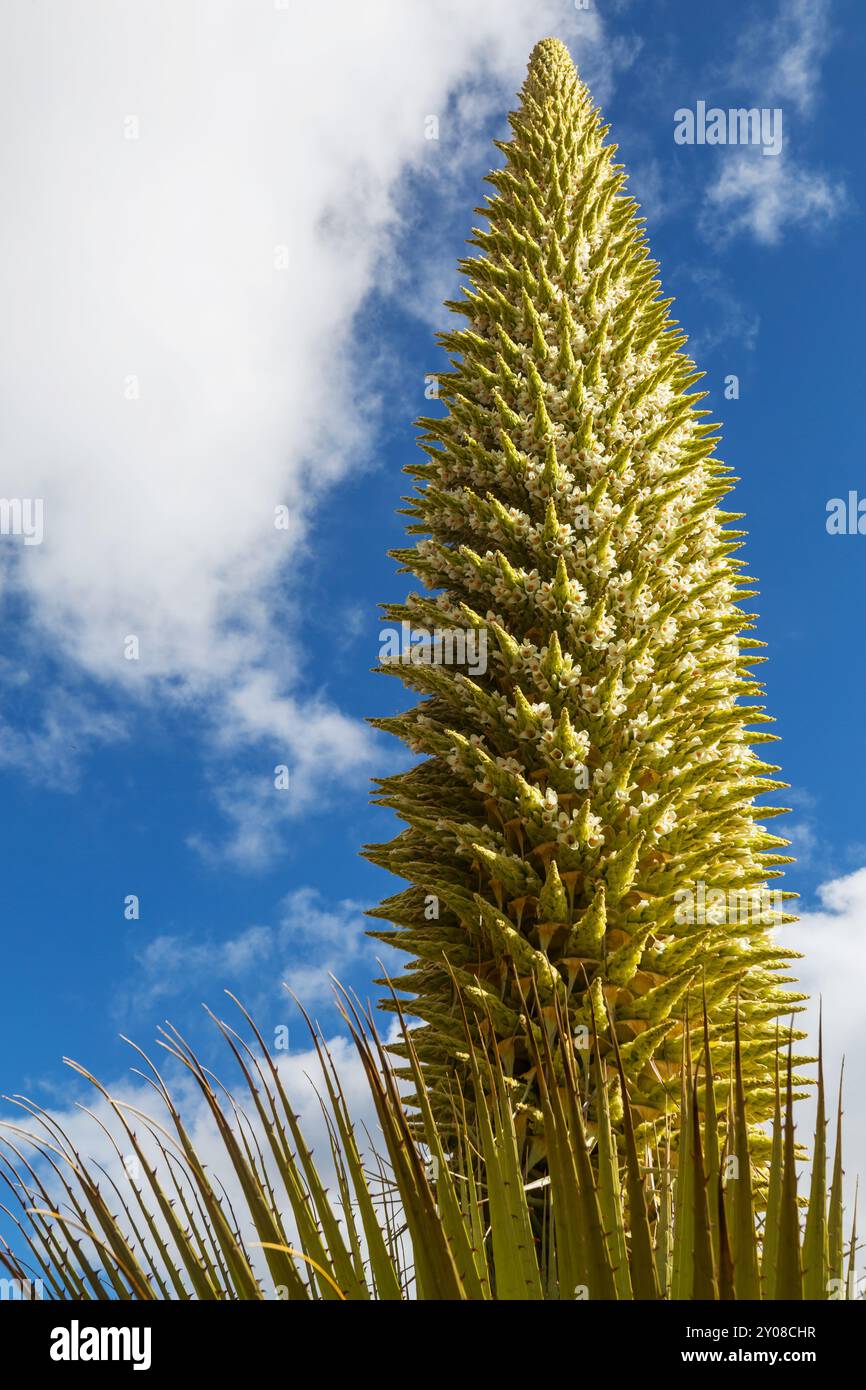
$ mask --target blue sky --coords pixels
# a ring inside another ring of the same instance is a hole
[[[59,1061],[65,1053],[112,1081],[129,1062],[119,1032],[146,1044],[166,1015],[207,1052],[211,1043],[198,1006],[230,986],[252,1005],[266,1034],[286,1022],[299,1049],[305,1040],[279,985],[288,979],[332,1032],[327,971],[368,993],[377,953],[363,941],[363,910],[392,889],[385,875],[359,858],[359,845],[393,833],[388,813],[368,806],[368,778],[401,766],[401,750],[362,721],[400,706],[399,685],[374,675],[380,603],[406,592],[385,552],[400,541],[399,503],[427,375],[444,361],[432,338],[458,282],[455,269],[533,42],[548,32],[564,37],[611,123],[679,319],[690,334],[739,484],[733,506],[746,513],[769,695],[793,811],[786,828],[801,859],[788,884],[804,896],[808,984],[829,1003],[830,1054],[852,1058],[851,1140],[866,1176],[860,992],[866,966],[866,740],[861,732],[866,648],[862,635],[866,537],[827,535],[826,502],[866,488],[862,408],[864,13],[855,0],[742,0],[708,8],[679,0],[575,6],[564,1],[330,6],[317,15],[226,5],[93,5],[75,20],[42,0],[11,4],[1,168],[11,211],[1,236],[11,312],[2,347],[3,495],[45,498],[43,545],[0,535],[4,643],[0,657],[0,776],[5,930],[0,948],[0,1088],[62,1106],[79,1093]],[[783,152],[674,143],[674,111],[698,103],[783,109]],[[140,636],[139,661],[122,655],[129,634]],[[140,920],[124,919],[128,894],[140,898]],[[439,116],[439,140],[424,139],[426,116]],[[291,509],[289,532],[272,524],[280,505]],[[279,764],[290,768],[289,790],[273,787]],[[723,397],[728,375],[739,377],[739,400]]]

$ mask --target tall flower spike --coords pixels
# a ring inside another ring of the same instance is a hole
[[[773,945],[767,929],[788,918],[769,891],[787,843],[757,823],[778,810],[754,805],[757,795],[781,785],[750,747],[770,740],[757,683],[748,670],[758,646],[744,612],[737,514],[720,509],[732,483],[693,387],[700,378],[661,291],[636,205],[599,115],[562,42],[545,38],[533,51],[502,168],[488,176],[487,230],[474,230],[464,299],[449,306],[467,322],[440,337],[454,368],[440,382],[445,415],[420,421],[426,462],[407,469],[418,480],[409,511],[416,543],[395,556],[427,589],[385,612],[424,629],[469,631],[487,654],[486,670],[443,661],[400,666],[401,679],[424,698],[403,716],[376,721],[425,757],[408,772],[379,782],[381,798],[407,825],[394,841],[366,852],[411,885],[372,913],[395,928],[375,934],[407,951],[412,963],[397,983],[419,1024],[413,1040],[448,1120],[456,1081],[468,1092],[461,1001],[473,1025],[496,1046],[525,1106],[529,1133],[538,1128],[529,1037],[565,1007],[580,1039],[609,1053],[612,1045],[602,1003],[614,1022],[638,1114],[646,1124],[679,1107],[683,1020],[691,997],[695,1053],[701,1046],[699,991],[705,990],[717,1075],[730,1070],[737,996],[752,1123],[771,1113],[777,1020],[797,1011],[802,995],[783,990],[787,952]]]

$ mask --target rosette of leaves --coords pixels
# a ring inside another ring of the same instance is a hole
[[[607,1063],[596,1050],[592,1070],[599,1104],[593,1125],[587,1126],[588,1082],[569,1047],[564,1011],[556,1009],[551,1031],[534,1051],[540,1105],[550,1143],[542,1180],[526,1175],[519,1110],[498,1051],[464,1033],[464,1050],[479,1100],[470,1122],[465,1107],[456,1105],[448,1143],[436,1118],[410,1030],[401,1019],[401,1034],[416,1087],[417,1115],[410,1112],[371,1015],[340,988],[336,996],[357,1052],[375,1119],[376,1138],[353,1120],[337,1067],[322,1035],[310,1026],[321,1067],[319,1097],[329,1142],[314,1149],[289,1096],[283,1056],[271,1052],[246,1009],[230,1022],[212,1015],[238,1071],[226,1085],[170,1025],[160,1030],[161,1068],[134,1047],[156,1114],[112,1093],[78,1063],[67,1063],[96,1090],[90,1118],[103,1161],[87,1158],[79,1131],[70,1137],[58,1116],[22,1097],[3,1098],[13,1119],[0,1123],[0,1212],[14,1242],[0,1238],[0,1274],[11,1276],[12,1297],[61,1301],[266,1300],[315,1301],[733,1299],[857,1299],[856,1217],[844,1219],[841,1085],[830,1175],[823,1067],[818,1066],[816,1122],[809,1193],[798,1200],[792,1074],[774,1075],[772,1150],[764,1220],[757,1211],[756,1192],[765,1179],[751,1152],[739,1037],[721,1105],[706,1104],[706,1079],[717,1075],[705,1015],[700,1066],[684,1048],[681,1109],[686,1119],[674,1167],[670,1123],[661,1124],[638,1145],[630,1102],[624,1105],[619,1143],[605,1097],[609,1069],[630,1096],[615,1040]],[[363,1104],[364,1083],[351,1086],[354,1102]],[[532,1238],[542,1204],[541,1239]]]

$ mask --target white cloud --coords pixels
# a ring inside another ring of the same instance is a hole
[[[227,773],[218,765],[211,773],[212,799],[228,828],[216,841],[196,832],[186,842],[210,863],[226,858],[247,869],[265,866],[279,850],[281,833],[287,821],[325,809],[330,803],[330,790],[334,782],[359,786],[371,769],[371,742],[364,724],[343,714],[317,695],[304,700],[281,694],[275,673],[260,670],[250,675],[243,689],[222,692],[228,725],[213,734],[213,749],[228,752],[238,740],[252,748],[260,730],[267,728],[282,761],[277,763],[263,755],[247,759],[244,772],[232,766]],[[391,767],[402,754],[388,749]]]
[[[224,941],[189,939],[169,934],[155,936],[136,957],[140,971],[132,997],[138,1007],[147,1007],[160,999],[183,993],[204,983],[224,983],[243,978],[251,968],[264,963],[272,950],[272,931],[266,927],[250,927],[234,937]]]
[[[80,749],[90,743],[115,741],[125,737],[124,721],[114,712],[94,707],[92,701],[69,689],[63,692],[51,691],[41,704],[38,725],[20,727],[0,713],[0,766],[16,769],[31,778],[40,780],[47,788],[70,790],[77,786],[80,770]],[[32,687],[27,673],[21,673],[24,678],[12,687],[31,694]]]
[[[767,246],[777,244],[789,228],[819,231],[845,211],[847,198],[844,182],[806,165],[792,150],[792,110],[800,116],[800,131],[814,111],[820,93],[821,61],[832,43],[829,0],[781,0],[776,11],[745,28],[733,59],[723,74],[732,91],[742,94],[748,106],[783,109],[783,146],[778,156],[766,158],[760,145],[714,149],[722,169],[707,190],[702,225],[706,236],[721,241],[745,232]],[[794,131],[793,144],[799,139],[799,131]]]
[[[821,885],[818,891],[820,909],[802,913],[800,921],[783,929],[782,940],[804,954],[804,959],[795,963],[800,984],[812,996],[807,1018],[811,1049],[816,1046],[819,997],[823,1002],[825,1058],[825,1076],[833,1107],[842,1058],[845,1057],[845,1089],[844,1147],[849,1198],[857,1175],[866,1181],[866,1013],[862,1002],[866,974],[866,867]],[[801,1139],[809,1135],[809,1110],[807,1106],[800,1119]]]
[[[365,935],[371,924],[364,916],[364,905],[347,899],[333,906],[325,904],[316,888],[303,887],[288,894],[282,903],[277,935],[277,949],[281,953],[282,971],[280,976],[304,1005],[317,1003],[329,997],[332,989],[332,976],[339,976],[353,967],[362,956],[372,965],[375,955],[384,952]]]
[[[720,271],[716,267],[681,268],[677,274],[677,279],[690,282],[700,295],[704,311],[701,316],[703,327],[698,334],[690,336],[688,350],[699,362],[710,351],[724,343],[734,345],[731,350],[752,351],[756,344],[760,322],[759,315],[744,304],[725,281]]]
[[[377,412],[366,367],[374,354],[356,333],[356,316],[370,290],[387,278],[402,224],[401,182],[409,169],[455,173],[477,137],[480,115],[512,106],[531,45],[551,28],[572,40],[601,91],[609,88],[616,54],[604,45],[601,19],[549,0],[332,1],[327,7],[246,5],[237,0],[95,1],[82,10],[38,0],[11,0],[0,64],[0,107],[5,135],[0,161],[5,206],[0,253],[9,268],[0,369],[0,438],[7,495],[45,498],[45,544],[26,548],[5,537],[0,553],[6,584],[23,599],[32,648],[125,702],[150,699],[181,706],[227,746],[279,739],[296,764],[296,805],[306,810],[328,782],[369,767],[372,736],[324,697],[310,698],[298,676],[313,669],[321,633],[310,633],[278,593],[302,563],[319,499],[345,472],[369,466]],[[450,117],[432,161],[423,118],[448,111]],[[234,850],[255,860],[267,846],[241,825]],[[82,740],[115,737],[115,726],[80,720]],[[292,533],[274,529],[274,507],[292,510]],[[230,788],[241,821],[250,822],[256,807]],[[140,661],[124,660],[123,643],[129,633],[139,637]]]
[[[790,842],[791,852],[800,866],[808,866],[814,862],[815,854],[819,847],[818,836],[811,822],[805,819],[785,824],[785,836]]]
[[[274,925],[251,925],[227,939],[165,933],[153,938],[136,955],[136,976],[117,994],[117,1012],[123,1017],[132,1010],[146,1010],[166,998],[227,987],[244,991],[254,1010],[272,1010],[274,997],[283,996],[282,985],[287,985],[305,1007],[312,1008],[332,999],[332,977],[345,977],[361,963],[370,972],[377,956],[388,954],[386,948],[365,936],[369,925],[362,903],[347,899],[328,904],[316,888],[305,886],[293,890],[281,901]]]
[[[669,172],[655,155],[647,155],[636,159],[632,156],[628,193],[638,199],[642,215],[646,216],[650,226],[654,228],[678,209],[681,205],[678,193],[672,190]],[[630,149],[640,144],[639,137],[630,137],[628,143]]]
[[[750,232],[760,243],[776,245],[785,231],[796,227],[818,230],[837,218],[846,206],[847,198],[844,184],[797,164],[784,149],[778,158],[764,159],[759,147],[749,146],[727,152],[722,170],[707,192],[704,225],[709,234],[730,237],[741,232]]]
[[[742,34],[728,72],[730,81],[756,87],[760,93],[762,104],[771,104],[780,100],[793,105],[800,112],[809,112],[818,100],[822,60],[830,47],[832,36],[829,0],[782,0],[776,12],[749,25]]]

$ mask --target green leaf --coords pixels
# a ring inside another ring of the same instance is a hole
[[[826,1299],[828,1294],[829,1262],[829,1247],[826,1202],[826,1125],[823,1065],[823,1024],[819,1017],[819,1048],[816,1121],[809,1200],[802,1250],[803,1274],[803,1296],[809,1300]]]
[[[844,1061],[840,1073],[836,1123],[835,1153],[829,1205],[828,1226],[828,1272],[829,1280],[841,1283],[844,1277],[843,1188],[842,1103],[844,1069]]]
[[[731,1236],[735,1291],[738,1300],[752,1300],[760,1298],[760,1284],[752,1175],[752,1169],[742,1065],[739,1014],[738,1006],[735,1018],[734,1084],[734,1123],[733,1170],[728,1178],[727,1193],[732,1194],[731,1207],[732,1211]]]
[[[782,1179],[779,1215],[778,1273],[774,1297],[781,1300],[802,1300],[803,1288],[795,1158],[792,1069],[792,1046],[788,1046]]]

